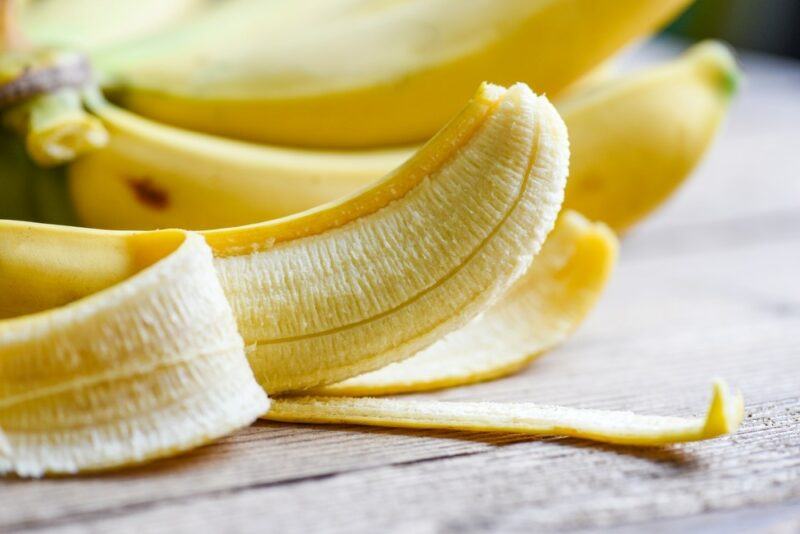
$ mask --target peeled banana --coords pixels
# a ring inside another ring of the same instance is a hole
[[[254,141],[302,146],[361,147],[419,142],[428,139],[468,99],[475,86],[485,79],[504,85],[523,80],[537,92],[555,95],[632,39],[651,32],[687,5],[690,0],[411,0],[388,2],[380,0],[278,0],[267,2],[232,0],[156,37],[95,55],[95,63],[104,74],[107,87],[124,106],[159,121],[195,130]]]
[[[545,98],[534,96],[524,84],[507,89],[484,84],[461,114],[401,167],[381,180],[346,199],[285,219],[237,228],[208,231],[204,235],[214,251],[217,273],[235,314],[256,377],[269,393],[306,388],[342,380],[412,355],[469,320],[495,300],[526,270],[554,223],[562,201],[568,165],[567,135],[563,122]],[[16,252],[13,260],[39,263],[49,276],[81,281],[81,287],[93,289],[93,282],[121,279],[115,250],[118,234],[76,229],[60,231],[58,239],[50,238],[52,228],[33,226],[26,232],[30,261]],[[39,288],[31,275],[32,286],[14,284],[18,313],[56,304],[73,293],[68,283]]]
[[[322,395],[369,396],[420,391],[467,384],[492,379],[515,372],[549,349],[561,342],[574,330],[593,306],[604,288],[615,262],[618,244],[615,235],[602,223],[591,223],[576,212],[568,211],[561,215],[539,254],[529,269],[494,306],[467,325],[410,358],[335,384],[315,389],[312,393]]]
[[[412,155],[413,149],[336,152],[268,147],[231,141],[172,128],[135,116],[94,98],[92,108],[112,135],[109,146],[77,160],[68,169],[71,197],[82,222],[88,226],[121,229],[177,226],[194,229],[216,228],[256,222],[299,211],[345,195],[376,179]],[[676,60],[636,73],[584,86],[556,104],[571,134],[571,170],[564,204],[595,220],[602,220],[616,230],[624,230],[657,206],[685,179],[704,154],[726,114],[739,74],[731,52],[718,42],[708,42],[694,46]]]

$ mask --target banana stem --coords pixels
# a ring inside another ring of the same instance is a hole
[[[108,132],[99,120],[85,111],[80,88],[64,88],[55,92],[39,95],[7,111],[4,116],[4,123],[25,137],[27,150],[32,159],[40,166],[49,167],[68,162],[83,154],[105,146],[108,141]]]

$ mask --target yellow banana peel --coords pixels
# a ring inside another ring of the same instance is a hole
[[[337,0],[301,0],[269,2],[234,0],[179,28],[135,45],[97,55],[96,62],[107,77],[118,101],[138,113],[176,126],[252,141],[299,146],[360,148],[420,142],[430,137],[467,101],[476,85],[486,79],[506,86],[521,80],[541,94],[555,95],[630,41],[653,31],[689,4],[691,0],[468,0],[407,0],[396,2]]]
[[[127,236],[120,258],[127,257],[127,269],[142,269],[121,281],[63,306],[0,321],[0,469],[0,473],[12,472],[25,476],[95,470],[140,462],[186,450],[219,437],[248,424],[268,408],[267,397],[252,376],[230,306],[225,297],[213,267],[211,251],[200,236],[177,230]],[[46,274],[5,269],[6,260],[18,257],[6,238],[15,225],[3,222],[2,283],[10,287],[15,279],[29,285],[33,276],[46,280]],[[4,303],[13,297],[3,288]],[[21,237],[16,246],[29,244]]]
[[[710,439],[736,431],[744,415],[742,395],[730,393],[726,384],[719,380],[714,383],[712,400],[705,418],[686,418],[635,414],[630,412],[582,409],[521,403],[423,401],[385,398],[292,397],[275,400],[263,418],[276,421],[324,424],[351,424],[422,429],[452,429],[491,432],[517,433],[541,436],[568,436],[621,445],[654,446]]]

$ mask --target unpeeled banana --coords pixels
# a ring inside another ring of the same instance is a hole
[[[107,87],[125,107],[160,121],[200,131],[261,142],[302,146],[361,147],[419,142],[428,139],[467,100],[477,84],[485,80],[506,85],[522,80],[540,93],[555,95],[631,40],[654,30],[691,1],[687,0],[411,0],[388,2],[380,0],[233,0],[157,37],[95,55],[95,62],[105,76]]]
[[[368,151],[338,152],[258,146],[180,130],[138,117],[93,98],[91,107],[111,134],[110,146],[75,161],[68,169],[71,197],[81,221],[87,226],[119,229],[172,227],[202,229],[247,224],[297,212],[346,195],[376,179],[412,155],[414,149],[388,149]],[[571,169],[564,206],[623,231],[657,206],[685,179],[704,154],[724,118],[740,75],[730,51],[719,43],[709,42],[694,46],[676,60],[637,73],[594,83],[555,103],[571,134]]]

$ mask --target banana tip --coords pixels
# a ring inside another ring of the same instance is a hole
[[[713,394],[711,403],[707,415],[703,433],[709,438],[733,433],[739,428],[744,416],[744,405],[743,398],[740,392],[732,393],[725,380],[717,379],[713,385]]]

